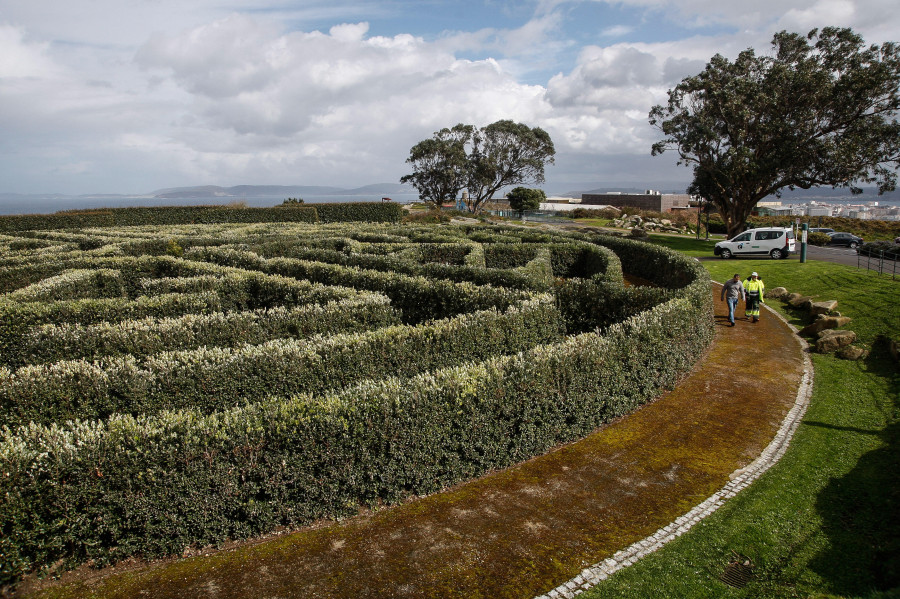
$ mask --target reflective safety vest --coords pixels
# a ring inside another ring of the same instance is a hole
[[[762,280],[758,278],[755,281],[751,278],[744,282],[745,292],[750,296],[757,296],[761,301],[763,298],[765,286]]]

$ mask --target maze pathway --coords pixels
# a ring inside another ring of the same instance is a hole
[[[592,565],[665,526],[721,488],[735,470],[751,463],[772,439],[794,401],[804,370],[802,349],[789,325],[767,313],[758,324],[743,321],[729,328],[717,286],[713,287],[718,334],[710,349],[678,387],[633,414],[601,428],[587,438],[511,468],[396,507],[368,512],[338,523],[328,523],[208,555],[147,565],[127,565],[92,574],[83,572],[44,591],[55,597],[208,597],[212,598],[363,597],[533,597],[545,593]],[[23,595],[40,596],[44,592],[22,588]]]

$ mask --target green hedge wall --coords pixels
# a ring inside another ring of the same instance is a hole
[[[415,327],[395,326],[357,333],[312,338],[307,340],[278,339],[259,345],[244,345],[233,349],[221,347],[169,352],[138,359],[132,355],[99,361],[69,360],[42,365],[30,365],[14,370],[0,367],[0,426],[16,427],[30,421],[48,424],[74,419],[105,418],[115,413],[147,414],[166,409],[196,408],[205,413],[245,402],[259,401],[272,394],[320,393],[367,378],[378,378],[389,372],[407,376],[443,365],[521,351],[558,338],[562,327],[552,297],[545,295],[499,313],[494,310],[482,311]]]
[[[219,543],[355,512],[360,504],[389,503],[430,492],[537,455],[558,444],[580,438],[599,425],[628,412],[675,384],[707,346],[714,332],[709,276],[697,262],[641,242],[584,234],[561,235],[499,227],[439,228],[355,225],[342,229],[324,224],[301,233],[307,246],[346,253],[403,254],[405,243],[473,243],[460,265],[418,264],[422,268],[478,269],[491,251],[516,275],[542,281],[553,294],[538,297],[520,290],[286,258],[267,259],[239,247],[193,247],[185,255],[212,263],[159,259],[135,270],[141,259],[92,256],[88,261],[61,259],[47,277],[80,268],[119,269],[126,294],[196,288],[250,274],[218,263],[254,270],[261,284],[272,275],[383,293],[410,324],[461,313],[440,322],[234,348],[220,347],[148,356],[61,362],[2,371],[1,389],[16,387],[18,396],[0,401],[1,414],[24,407],[14,425],[43,411],[50,422],[0,430],[0,585],[60,561],[65,567],[93,560],[98,566],[135,555],[150,557],[180,554],[186,547]],[[140,302],[202,301],[194,312],[211,313],[234,291],[218,286],[215,291],[124,299],[82,299],[46,304],[0,300],[0,318],[36,311],[13,337],[19,342],[39,324],[120,322],[142,317],[126,314]],[[156,359],[149,379],[136,375],[116,393],[95,393],[89,388],[109,381],[94,372],[115,364],[145,365]],[[275,226],[229,229],[224,238],[229,244],[263,242],[293,246],[289,238]],[[128,392],[128,407],[140,415],[115,414],[103,419],[63,421],[74,414],[109,414]],[[624,288],[621,271],[647,279],[663,288]],[[158,394],[154,411],[131,403],[146,391]],[[587,333],[561,339],[561,327]],[[94,251],[111,253],[121,246],[113,243]],[[60,397],[37,400],[42,392]],[[347,379],[343,370],[360,370]],[[391,247],[366,247],[383,241]]]
[[[391,299],[392,305],[401,311],[404,323],[416,323],[436,318],[442,318],[476,310],[493,308],[504,309],[528,296],[528,292],[498,287],[480,286],[465,282],[459,283],[443,280],[433,280],[421,277],[300,260],[280,258],[265,259],[254,253],[220,248],[194,249],[185,254],[194,260],[204,260],[217,264],[249,269],[330,285],[338,285],[382,293]]]
[[[186,546],[215,544],[259,534],[281,525],[296,526],[320,518],[352,514],[359,503],[393,502],[410,495],[423,494],[546,451],[554,445],[581,437],[599,425],[628,412],[673,384],[689,368],[711,338],[711,326],[700,325],[693,301],[683,296],[610,328],[604,337],[590,333],[513,356],[422,374],[407,380],[396,378],[369,382],[321,399],[305,395],[267,401],[208,415],[192,410],[139,417],[117,416],[107,421],[76,422],[64,427],[30,425],[0,442],[0,465],[8,475],[0,479],[2,533],[0,571],[9,580],[37,566],[61,559],[70,565],[91,559],[101,565],[136,554],[152,557],[181,553]]]
[[[71,301],[16,303],[0,300],[0,322],[4,323],[0,330],[0,364],[21,364],[21,341],[32,327],[55,322],[67,322],[87,325],[104,322],[115,322],[150,317],[162,318],[195,313],[204,314],[222,310],[222,300],[217,292],[205,292],[193,294],[167,294],[153,297],[145,296],[132,301],[125,298],[101,299],[84,299]]]
[[[399,324],[399,318],[386,296],[367,294],[361,297],[318,304],[307,304],[290,307],[279,306],[239,312],[216,312],[208,314],[189,314],[173,318],[149,318],[114,323],[106,322],[90,325],[68,323],[43,325],[31,328],[23,335],[14,361],[7,360],[6,365],[15,367],[78,359],[92,361],[110,356],[129,355],[137,357],[176,350],[194,349],[202,346],[219,347],[234,347],[245,344],[256,345],[278,338],[299,338],[378,328]]]
[[[110,208],[91,210],[59,212],[52,214],[12,215],[0,215],[0,231],[6,232],[45,229],[65,229],[93,227],[219,223],[292,222],[314,223],[318,221],[317,209],[313,206],[262,208],[215,206],[171,207],[146,207]]]
[[[361,221],[366,222],[386,222],[390,223],[399,222],[404,215],[404,211],[400,205],[392,202],[359,202],[355,203],[323,203],[315,205],[320,220],[325,223]]]

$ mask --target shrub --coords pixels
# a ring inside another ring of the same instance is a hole
[[[831,240],[830,236],[824,233],[814,232],[807,235],[807,243],[811,245],[818,246],[823,246],[829,244]]]

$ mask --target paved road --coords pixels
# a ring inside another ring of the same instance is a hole
[[[850,266],[858,266],[858,257],[857,250],[841,247],[822,247],[807,245],[807,259],[833,262]],[[790,257],[799,260],[799,247],[797,253]]]
[[[807,252],[807,261],[811,260],[826,261],[855,267],[860,266],[865,267],[865,257],[863,257],[862,264],[859,263],[859,257],[855,249],[851,249],[842,247],[821,247],[808,245]],[[786,259],[790,260],[800,261],[800,251],[798,246],[797,251]],[[710,255],[711,256],[701,258],[701,260],[717,260],[722,258]],[[765,259],[765,257],[754,256],[753,259]]]

